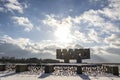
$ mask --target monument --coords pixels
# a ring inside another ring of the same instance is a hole
[[[90,59],[90,49],[57,49],[56,52],[56,58],[59,59],[64,59],[65,64],[66,63],[69,63],[69,60],[72,59],[74,60],[75,58],[77,61],[77,63],[82,63],[82,59]]]

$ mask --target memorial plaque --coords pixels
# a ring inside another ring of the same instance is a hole
[[[72,59],[76,59],[79,55],[81,58],[82,59],[90,59],[90,49],[73,49],[75,50],[71,49],[67,50],[68,49],[58,49],[56,50],[57,56],[56,54],[57,59],[63,59],[67,58]]]

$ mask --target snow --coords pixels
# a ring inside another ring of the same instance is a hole
[[[31,74],[29,73],[31,72],[23,72],[19,73],[11,72],[1,72],[0,75],[0,80],[120,80],[120,77],[118,76],[114,76],[110,74],[95,75],[83,74],[80,75],[76,74],[77,73],[71,75],[63,74],[60,75],[60,74],[53,73],[49,74],[40,73],[34,74],[35,73]]]
[[[0,80],[120,80],[120,78],[118,77],[91,77],[91,76],[88,78],[82,78],[78,75],[74,76],[58,76],[46,74],[45,73],[43,77],[40,77],[40,75],[26,75],[16,74],[11,76],[5,77],[0,78]],[[47,77],[46,78],[46,76],[47,76]]]

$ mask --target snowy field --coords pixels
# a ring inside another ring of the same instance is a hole
[[[58,73],[54,72],[50,74],[38,73],[24,72],[20,73],[16,73],[13,71],[14,72],[9,72],[5,71],[7,72],[0,72],[0,80],[120,80],[120,77],[111,75],[112,74],[105,74],[107,73],[102,74],[104,73],[100,74],[94,74],[96,73],[92,74],[83,74],[79,75],[75,73],[70,74],[68,73]]]
[[[95,76],[97,77],[91,76],[87,77],[83,75],[68,76],[57,76],[49,74],[37,75],[31,75],[23,74],[25,75],[21,74],[16,74],[12,75],[3,77],[0,78],[0,80],[120,80],[120,78],[118,77],[112,76],[108,77],[110,76]]]

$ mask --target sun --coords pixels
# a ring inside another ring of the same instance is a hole
[[[69,27],[58,27],[55,32],[56,33],[54,33],[57,38],[57,41],[64,43],[69,43],[73,40],[69,37],[71,36]]]

